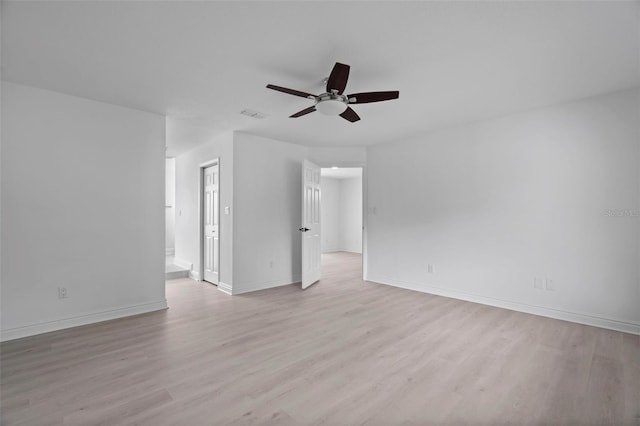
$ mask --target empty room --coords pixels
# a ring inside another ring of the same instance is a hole
[[[0,262],[0,425],[640,425],[640,1],[1,1]]]

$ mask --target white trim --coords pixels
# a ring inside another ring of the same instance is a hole
[[[219,288],[217,289],[225,293],[229,295],[232,295],[232,287],[229,285],[220,281],[217,287]]]
[[[174,258],[174,260],[173,264],[183,269],[185,269],[191,271],[193,266],[193,264],[185,260],[177,258]]]
[[[342,250],[337,250],[340,252],[356,254],[358,254],[362,255],[362,252],[354,251],[346,249],[340,249]]]
[[[234,283],[232,293],[234,295],[246,293],[278,287],[283,286],[300,283],[302,278],[301,275],[295,275],[289,278],[276,280],[266,281],[256,281],[240,284]]]
[[[198,272],[193,270],[190,270],[189,273],[189,278],[190,278],[196,281],[201,281],[200,278],[200,276]]]
[[[341,249],[337,248],[327,248],[327,249],[320,251],[324,254],[325,253],[333,253],[342,251]]]
[[[216,158],[209,160],[200,164],[199,163],[199,168],[206,168],[210,166],[215,165],[219,163],[219,157],[216,157]]]
[[[166,299],[162,301],[132,305],[79,316],[18,327],[6,329],[0,331],[0,341],[7,341],[35,335],[79,326],[101,322],[166,309],[168,308]]]
[[[366,165],[362,165],[362,189],[363,193],[362,198],[363,202],[362,211],[362,248],[361,252],[362,256],[362,275],[364,280],[366,280],[368,276],[368,221],[369,216],[368,212],[369,208],[368,191],[368,175]]]
[[[361,252],[349,250],[344,248],[337,248],[335,249],[327,249],[322,251],[323,254],[334,253],[344,252],[345,253],[362,254]]]
[[[175,255],[175,248],[165,248],[165,256],[170,257]]]
[[[420,292],[462,300],[541,316],[577,323],[623,332],[640,335],[640,324],[599,317],[585,314],[565,311],[534,305],[487,297],[454,290],[445,289],[420,283],[402,281],[380,276],[372,277],[367,281]]]

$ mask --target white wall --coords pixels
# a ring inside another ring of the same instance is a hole
[[[367,152],[369,204],[368,230],[369,280],[628,331],[640,332],[640,220],[640,92],[636,89],[463,126],[399,143],[370,147]],[[534,277],[551,280],[552,290],[534,288]],[[434,273],[427,273],[427,264],[434,264]]]
[[[340,250],[355,253],[362,253],[362,190],[362,176],[351,178],[341,179],[340,204],[340,216],[341,220],[340,233]]]
[[[308,149],[307,155],[307,159],[323,167],[332,167],[334,166],[341,167],[365,166],[366,162],[366,147],[312,147]]]
[[[358,253],[362,253],[362,177],[346,178],[341,178],[321,177],[322,203],[321,219],[322,223],[322,252],[344,251]]]
[[[165,161],[165,244],[166,254],[169,256],[174,255],[175,251],[175,171],[175,158],[167,158]]]
[[[10,339],[77,325],[165,308],[164,281],[164,117],[144,112],[6,82],[2,82],[2,128],[1,205],[2,211],[1,304],[2,340]],[[67,287],[68,299],[58,299],[58,287]]]
[[[323,253],[339,251],[341,247],[340,235],[341,231],[340,214],[340,179],[327,177],[322,176],[321,179],[321,249]]]
[[[247,134],[236,132],[234,136],[234,203],[235,207],[234,222],[234,270],[233,293],[237,294],[297,282],[301,280],[301,238],[299,230],[301,219],[302,163],[307,153],[307,148],[300,146]]]
[[[175,249],[175,259],[176,263],[187,267],[192,266],[191,277],[198,279],[200,265],[199,252],[200,248],[199,225],[198,221],[200,165],[218,158],[220,162],[220,226],[219,230],[220,240],[220,283],[221,288],[231,287],[233,271],[233,185],[234,156],[233,149],[233,134],[229,132],[212,139],[208,144],[203,145],[176,157],[176,186]],[[230,211],[229,215],[224,214],[224,207],[229,207]]]

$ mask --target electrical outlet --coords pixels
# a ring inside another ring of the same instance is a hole
[[[543,281],[541,278],[535,277],[534,276],[533,283],[533,287],[537,289],[543,289],[544,287]]]
[[[554,291],[556,290],[555,283],[552,279],[548,279],[548,277],[545,281],[545,286],[547,291]]]
[[[427,267],[427,271],[429,274],[433,274],[434,272],[434,265],[432,264],[428,264]]]
[[[64,287],[58,287],[58,298],[62,299],[68,297],[67,289]]]

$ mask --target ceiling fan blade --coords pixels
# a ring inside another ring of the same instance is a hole
[[[357,104],[368,103],[398,99],[399,97],[399,91],[384,91],[380,92],[368,92],[351,94],[347,96],[350,104]],[[351,101],[352,98],[355,98],[355,100]]]
[[[346,87],[350,69],[351,66],[340,63],[336,63],[333,68],[327,82],[326,89],[327,92],[331,92],[331,90],[337,90],[338,94],[342,94]]]
[[[355,122],[361,119],[358,115],[352,108],[348,107],[344,112],[340,114],[341,117],[351,122]]]
[[[312,94],[305,92],[300,91],[279,86],[268,84],[266,87],[270,89],[297,96],[306,98],[313,97],[311,98],[316,98],[316,96]]]
[[[300,111],[290,116],[290,118],[296,118],[310,113],[316,111],[315,105],[311,107],[307,108]]]

